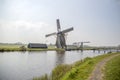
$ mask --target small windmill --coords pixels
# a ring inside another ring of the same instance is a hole
[[[83,44],[86,43],[91,43],[88,41],[86,42],[79,42],[81,50],[82,48],[83,50]]]
[[[47,37],[55,35],[57,35],[56,42],[56,47],[59,48],[65,48],[66,50],[67,46],[66,43],[65,34],[73,30],[73,27],[66,29],[62,31],[61,30],[60,22],[58,18],[56,21],[57,25],[57,32],[55,32],[50,34],[44,35]]]
[[[75,45],[83,50],[83,44],[86,43],[91,43],[88,41],[84,42],[76,42],[72,44]]]

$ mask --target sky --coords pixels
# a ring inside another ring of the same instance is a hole
[[[120,0],[0,0],[0,43],[14,43],[18,42],[27,43],[45,43],[50,44],[50,43],[54,44],[56,40],[56,36],[51,36],[47,38],[46,39],[45,35],[53,32],[57,32],[56,21],[56,19],[60,19],[61,29],[63,30],[74,26],[74,30],[68,33],[67,32],[66,40],[67,44],[72,44],[75,42],[90,41],[91,43],[85,45],[98,46],[115,46],[120,45]]]

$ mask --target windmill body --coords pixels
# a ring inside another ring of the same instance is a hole
[[[65,48],[66,49],[67,48],[66,43],[65,35],[68,31],[69,32],[73,30],[73,27],[70,28],[65,30],[61,31],[61,27],[60,24],[59,19],[56,20],[57,26],[57,34],[56,32],[49,34],[46,35],[46,37],[52,36],[53,35],[57,35],[56,42],[56,47],[59,48]]]

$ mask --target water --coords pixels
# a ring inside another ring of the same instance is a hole
[[[82,52],[78,51],[70,51],[62,52],[58,51],[60,52],[52,51],[44,51],[42,52],[6,52],[0,53],[0,80],[32,80],[34,76],[35,77],[38,77],[46,73],[49,74],[50,74],[52,70],[56,65],[61,64],[70,64],[78,60],[85,59],[83,58],[89,57],[93,57],[95,56],[104,54],[104,52],[102,51],[99,52],[87,51]]]

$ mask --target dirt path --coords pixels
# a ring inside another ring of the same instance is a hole
[[[89,80],[102,80],[103,76],[102,70],[104,67],[107,61],[108,61],[116,56],[120,55],[120,54],[116,54],[116,55],[111,56],[104,59],[97,64],[96,65],[92,73],[88,79]]]

